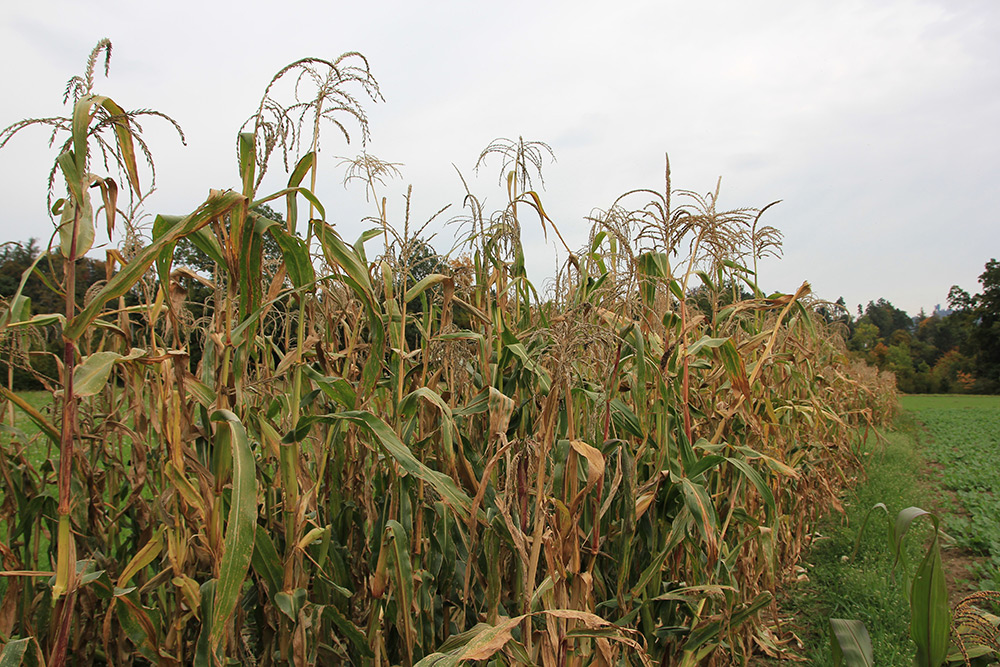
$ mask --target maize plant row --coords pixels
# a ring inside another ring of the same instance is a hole
[[[797,562],[815,515],[829,506],[860,464],[859,442],[895,410],[894,381],[848,361],[842,339],[818,314],[807,283],[789,293],[766,294],[757,286],[756,261],[780,253],[780,233],[760,223],[762,209],[716,210],[718,195],[672,190],[668,166],[663,190],[632,190],[592,216],[586,247],[568,247],[533,185],[551,151],[543,142],[496,140],[480,155],[480,166],[499,166],[505,205],[491,213],[471,190],[464,200],[461,246],[453,258],[430,256],[411,219],[391,220],[384,199],[360,238],[343,238],[316,194],[318,143],[322,123],[368,134],[364,100],[380,100],[378,85],[361,54],[298,61],[278,72],[238,139],[238,171],[189,216],[156,216],[146,238],[137,230],[148,157],[135,113],[93,92],[95,64],[111,50],[105,40],[91,54],[84,76],[71,80],[70,117],[19,122],[0,134],[0,146],[35,123],[50,124],[61,143],[52,182],[67,193],[55,202],[59,265],[31,267],[66,297],[63,313],[35,313],[21,291],[2,303],[0,338],[48,328],[62,340],[51,415],[34,408],[8,386],[0,393],[40,431],[31,439],[8,422],[0,455],[3,665],[39,658],[49,665],[311,665],[315,664],[436,665],[488,659],[499,665],[729,664],[777,643],[772,592]],[[552,233],[570,257],[543,299],[527,277],[520,229],[536,223]],[[102,221],[119,246],[106,252],[107,280],[76,299],[75,272]],[[375,194],[397,166],[364,155],[347,166]],[[291,158],[287,187],[271,194],[257,191],[276,150]],[[317,88],[285,101],[277,93],[286,76]],[[206,256],[210,271],[184,264],[182,246]],[[34,466],[29,452],[48,447],[53,459]],[[282,216],[263,215],[267,203],[284,210]]]

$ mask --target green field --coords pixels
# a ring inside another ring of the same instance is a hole
[[[906,396],[901,399],[902,406],[913,414],[925,428],[917,436],[926,459],[940,474],[940,483],[945,491],[943,501],[949,511],[945,523],[946,531],[956,539],[958,545],[985,559],[976,566],[974,574],[979,578],[981,587],[994,590],[1000,588],[1000,499],[996,492],[1000,487],[1000,466],[997,461],[997,453],[1000,448],[1000,397],[994,396]]]
[[[4,444],[12,444],[19,449],[23,446],[25,454],[33,467],[37,468],[44,460],[58,455],[58,449],[49,439],[45,438],[36,424],[20,409],[3,401],[4,418],[0,435]],[[52,395],[46,391],[22,391],[17,394],[43,415],[50,419],[52,414]],[[13,415],[13,429],[10,426],[9,414]]]

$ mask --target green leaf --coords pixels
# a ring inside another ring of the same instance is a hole
[[[13,322],[24,321],[30,314],[30,299],[22,294],[28,280],[41,260],[46,257],[46,253],[38,253],[38,255],[27,269],[23,272],[17,289],[14,293],[9,302],[11,305],[9,310],[0,313],[0,333],[11,322],[13,317]]]
[[[380,227],[368,229],[362,232],[356,240],[352,247],[353,247],[358,256],[367,263],[367,256],[364,249],[364,244],[373,239],[382,236],[384,233],[384,229]]]
[[[170,274],[172,266],[175,243],[166,244],[155,260],[157,272],[161,284],[166,293],[167,287],[170,283]],[[152,238],[154,242],[160,238],[178,223],[183,220],[183,216],[167,215],[157,215],[154,220],[152,230]],[[220,264],[224,265],[224,261]]]
[[[374,292],[367,266],[358,255],[354,249],[349,247],[329,225],[323,224],[316,224],[314,228],[328,261],[332,264],[341,268],[344,272],[344,280],[368,306],[377,311]]]
[[[280,247],[289,279],[296,288],[301,288],[315,281],[315,271],[311,261],[306,243],[301,239],[287,232],[281,225],[274,221],[269,221],[265,228]]]
[[[693,459],[685,466],[684,470],[686,476],[693,479],[706,472],[716,467],[724,461],[725,457],[712,454]]]
[[[655,252],[644,252],[637,258],[638,268],[640,275],[640,297],[647,306],[651,307],[655,298],[657,281],[670,279],[669,258],[665,253]]]
[[[894,523],[889,523],[889,538],[895,557],[893,565],[893,570],[900,565],[902,570],[904,581],[908,581],[909,573],[909,565],[906,550],[903,545],[905,537],[913,521],[919,517],[926,516],[930,518],[937,530],[938,521],[937,516],[918,507],[912,506],[902,510],[898,513]],[[908,594],[910,589],[906,589]]]
[[[638,418],[627,403],[618,398],[610,400],[611,417],[614,424],[620,435],[627,433],[642,440],[645,436]]]
[[[74,151],[69,150],[60,154],[57,158],[57,163],[65,178],[72,200],[79,201],[83,199],[84,195],[84,191],[81,178],[83,171],[78,165]],[[64,202],[64,207],[70,206],[69,202]]]
[[[32,326],[37,327],[46,326],[58,323],[62,326],[65,322],[65,316],[61,314],[52,313],[50,314],[39,314],[32,316],[29,320],[17,322],[13,322],[8,325],[11,328],[19,328]]]
[[[90,110],[95,103],[99,103],[99,95],[85,95],[74,103],[71,131],[77,176],[81,177],[87,172],[88,138],[88,130],[92,115]]]
[[[60,443],[60,433],[44,416],[22,397],[16,393],[10,391],[0,384],[0,395],[11,402],[23,411],[36,426],[54,443],[58,446]]]
[[[683,290],[680,284],[677,280],[669,280],[668,287],[671,292],[679,301],[683,301],[685,297]]]
[[[471,512],[472,501],[455,483],[451,478],[444,474],[431,469],[416,458],[411,451],[398,437],[386,423],[371,413],[364,411],[348,411],[328,416],[331,418],[347,420],[364,427],[373,436],[389,455],[393,457],[405,472],[423,480],[434,488],[448,505],[466,520]]]
[[[858,620],[850,620],[831,618],[829,620],[831,633],[830,638],[834,667],[874,667],[873,651],[870,636],[864,624]]]
[[[408,653],[412,653],[412,646],[415,639],[413,624],[413,619],[415,612],[413,607],[414,593],[412,567],[409,551],[410,542],[405,530],[399,522],[394,520],[390,520],[386,523],[381,549],[389,549],[389,562],[393,568],[396,583],[397,613],[402,632],[406,642]]]
[[[140,194],[140,188],[136,156],[131,128],[125,111],[112,100],[106,97],[97,97],[95,101],[102,105],[115,119],[114,127],[118,143],[120,157],[125,166],[128,180],[134,192]]]
[[[356,406],[356,393],[352,384],[343,378],[328,377],[321,374],[311,366],[302,365],[303,373],[316,383],[325,395],[345,408],[352,409]]]
[[[758,594],[756,598],[748,604],[744,605],[732,615],[727,624],[727,631],[732,632],[769,604],[773,598],[772,594],[767,590]],[[722,624],[718,619],[703,624],[693,631],[684,645],[684,651],[694,651],[720,635],[723,629]]]
[[[853,561],[856,556],[859,549],[862,536],[872,513],[877,509],[881,509],[886,515],[888,520],[889,514],[887,506],[883,503],[878,503],[867,511],[862,522],[857,535],[850,560]],[[889,529],[888,541],[890,550],[895,548],[892,523],[888,523]]]
[[[732,260],[728,259],[724,259],[722,262],[722,265],[731,269],[739,273],[752,273],[751,270],[739,264]]]
[[[282,591],[275,594],[274,599],[276,605],[281,612],[294,622],[297,622],[299,612],[306,602],[307,594],[305,589],[297,588],[290,594]]]
[[[950,625],[951,619],[939,543],[940,534],[938,530],[935,517],[935,531],[930,546],[913,579],[910,598],[911,612],[910,633],[917,646],[916,663],[919,667],[939,667],[944,661],[948,653]]]
[[[298,187],[307,173],[314,165],[316,156],[315,152],[309,152],[300,159],[290,175],[288,183],[288,188],[290,189],[286,195],[286,201],[287,213],[286,218],[289,232],[295,235],[297,228],[298,215],[297,204],[297,196],[293,189]]]
[[[218,410],[211,416],[212,420],[222,422],[222,427],[229,428],[232,456],[233,478],[233,493],[223,542],[223,549],[212,617],[211,649],[215,652],[226,637],[228,621],[237,603],[241,588],[246,578],[253,552],[257,512],[257,489],[255,464],[245,429],[235,414],[226,410]]]
[[[265,528],[257,525],[255,529],[254,549],[251,559],[251,563],[254,570],[267,584],[271,595],[273,596],[282,589],[283,569],[283,564],[272,541]]]
[[[293,196],[299,193],[310,202],[315,208],[322,218],[325,218],[325,210],[318,198],[308,189],[304,187],[289,187],[252,202],[251,209],[260,205],[284,196]]]
[[[208,229],[204,228],[200,228],[187,235],[187,238],[200,250],[210,257],[211,260],[221,267],[226,267],[226,261],[222,253],[222,249],[214,235],[210,233]],[[177,216],[168,216],[174,218]],[[154,239],[156,237],[154,232]]]
[[[305,154],[298,162],[289,177],[288,184],[288,188],[293,188],[298,187],[315,162],[316,153],[311,151]]]
[[[339,630],[347,637],[363,657],[370,657],[373,655],[367,641],[366,637],[352,621],[341,613],[337,608],[331,605],[325,605],[322,610],[322,615],[334,623]]]
[[[0,667],[18,667],[22,662],[26,650],[29,644],[34,639],[31,637],[16,640],[8,641],[0,655]]]
[[[238,138],[239,166],[242,183],[242,193],[248,198],[252,197],[255,183],[256,152],[255,141],[255,137],[253,133],[241,132]]]
[[[684,496],[685,506],[694,518],[695,525],[705,541],[707,551],[709,555],[710,561],[718,554],[717,518],[715,509],[710,497],[702,485],[696,484],[689,479],[685,477],[680,479]]]
[[[423,278],[406,291],[404,297],[404,301],[408,303],[416,298],[430,287],[451,278],[442,274],[430,274]]]
[[[195,667],[213,667],[219,661],[217,653],[210,648],[210,638],[213,632],[214,602],[217,580],[211,579],[200,586],[200,597],[201,601],[200,616],[202,623],[201,631],[197,643],[193,663]],[[212,653],[216,653],[214,661]]]
[[[512,354],[521,362],[525,369],[534,375],[538,383],[538,388],[542,395],[548,394],[551,388],[552,381],[548,371],[533,358],[529,354],[527,349],[524,344],[517,339],[509,330],[505,328],[502,334],[504,345],[503,350]]]
[[[367,264],[359,250],[346,245],[332,227],[321,221],[315,221],[313,227],[328,262],[332,266],[339,266],[344,273],[340,276],[361,300],[368,314],[371,340],[368,358],[364,365],[358,390],[361,395],[367,395],[376,385],[382,374],[384,357],[385,331],[383,324],[383,311],[375,297]]]
[[[119,621],[128,638],[136,645],[143,656],[155,663],[156,661],[160,634],[157,615],[151,616],[139,601],[138,593],[134,586],[127,589],[114,589],[114,602],[117,608]]]
[[[764,502],[768,518],[773,518],[777,516],[776,503],[772,491],[760,473],[744,460],[727,457],[727,461],[741,472],[751,483],[760,495]]]
[[[713,349],[723,346],[730,338],[713,338],[706,335],[687,348],[689,356],[694,356],[704,349],[708,348]]]
[[[744,361],[731,338],[727,338],[723,344],[715,350],[721,360],[729,376],[731,385],[740,391],[749,398],[751,391]]]
[[[198,210],[181,220],[168,232],[145,248],[106,283],[83,310],[68,323],[64,335],[71,341],[77,341],[98,315],[108,301],[125,295],[141,278],[157,258],[163,249],[180,238],[204,226],[214,219],[246,201],[241,195],[232,191],[211,196]]]
[[[121,354],[109,351],[95,353],[89,356],[79,365],[74,369],[73,380],[74,393],[79,396],[91,396],[100,392],[107,384],[113,366],[116,361],[122,358]]]
[[[64,205],[59,225],[60,249],[64,257],[78,258],[84,255],[92,248],[95,236],[95,227],[93,210],[89,192],[84,191],[82,197],[82,206],[74,196]],[[74,248],[74,230],[76,243]]]

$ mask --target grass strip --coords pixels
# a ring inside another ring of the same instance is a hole
[[[898,423],[897,430],[887,434],[884,443],[872,443],[866,465],[867,475],[843,498],[844,515],[835,513],[820,522],[813,536],[813,545],[803,564],[808,578],[789,591],[781,602],[784,612],[795,618],[795,631],[806,645],[802,652],[810,665],[832,665],[828,618],[856,619],[863,622],[871,636],[876,665],[887,666],[911,666],[915,649],[909,635],[909,606],[904,592],[902,574],[888,546],[885,514],[878,510],[873,512],[862,535],[856,556],[851,559],[858,533],[870,509],[878,503],[885,503],[893,519],[900,510],[911,505],[932,509],[936,492],[922,478],[923,461],[916,445],[916,423],[905,414]],[[928,532],[925,526],[915,526],[913,534],[907,538],[906,548],[911,565],[919,561]]]

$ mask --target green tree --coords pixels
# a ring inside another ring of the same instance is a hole
[[[973,299],[969,293],[955,284],[949,289],[948,300],[949,307],[954,311],[960,311],[971,310],[973,307]]]
[[[58,370],[54,355],[59,353],[59,325],[52,325],[30,332],[8,333],[0,344],[4,347],[0,358],[0,375],[11,388],[19,390],[39,389],[58,378]],[[62,310],[65,297],[62,291],[64,265],[56,249],[43,256],[26,280],[22,295],[30,300],[30,315],[58,313]],[[7,300],[14,296],[26,271],[30,269],[42,252],[36,239],[32,238],[25,243],[7,242],[0,247],[0,299]],[[74,289],[77,304],[85,302],[87,294],[94,286],[107,278],[105,262],[84,255],[77,262]]]
[[[993,393],[1000,391],[1000,263],[994,258],[986,263],[983,273],[978,277],[983,291],[973,295],[956,285],[951,287],[947,302],[954,312],[946,318],[948,331],[942,337],[948,336],[947,342],[956,341],[955,348],[966,358],[972,359],[976,381],[973,390],[978,392]],[[968,372],[963,368],[963,375]]]
[[[897,380],[897,385],[900,390],[907,393],[913,393],[915,388],[913,383],[915,371],[909,347],[906,343],[901,341],[893,344],[889,346],[885,361],[885,367],[896,374]]]
[[[876,303],[870,301],[862,318],[876,325],[879,330],[879,334],[882,339],[888,340],[895,331],[902,330],[909,332],[913,326],[913,322],[906,312],[897,308],[887,300],[880,297]]]
[[[984,389],[992,393],[1000,390],[1000,262],[992,258],[985,266],[985,271],[978,277],[983,289],[982,293],[977,294],[972,301],[976,318],[972,336],[977,349],[978,376],[984,381]]]
[[[936,385],[932,391],[937,391],[945,393],[954,392],[961,392],[965,390],[964,386],[959,382],[959,373],[970,374],[974,371],[974,361],[955,349],[944,353],[933,367],[931,373]]]
[[[876,325],[868,321],[861,321],[856,324],[854,331],[849,342],[849,349],[864,352],[868,352],[874,348],[879,339],[879,330]]]

